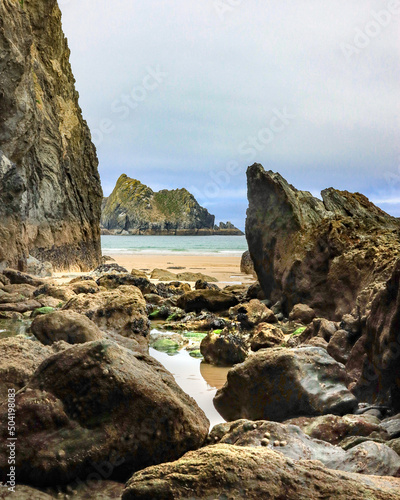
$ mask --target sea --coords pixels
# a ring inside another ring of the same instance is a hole
[[[135,235],[131,236],[107,235],[102,235],[101,242],[103,255],[122,254],[169,254],[192,255],[229,255],[233,256],[240,255],[248,249],[247,242],[245,236],[157,236]]]

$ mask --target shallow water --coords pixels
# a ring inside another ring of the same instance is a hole
[[[203,410],[210,421],[210,428],[217,424],[225,421],[221,415],[215,409],[213,403],[213,398],[218,388],[222,387],[225,382],[229,368],[221,367],[217,367],[206,363],[200,359],[194,358],[190,356],[188,351],[181,349],[176,355],[172,356],[154,349],[150,347],[150,355],[159,361],[169,371],[173,374],[178,385],[188,394],[195,399],[200,408]]]
[[[27,335],[27,331],[32,321],[8,320],[4,320],[0,319],[0,339],[3,338],[12,337],[18,335]]]

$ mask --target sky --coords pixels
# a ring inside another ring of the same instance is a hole
[[[247,205],[246,168],[255,162],[280,173],[297,188],[307,190],[318,196],[321,190],[328,187],[361,192],[392,215],[400,216],[400,39],[400,0],[282,0],[278,2],[256,0],[59,0],[64,30],[71,50],[71,61],[84,118],[88,121],[99,158],[99,169],[105,197],[111,193],[119,176],[123,173],[148,185],[154,190],[186,187],[220,221],[231,221],[240,228],[244,227]]]

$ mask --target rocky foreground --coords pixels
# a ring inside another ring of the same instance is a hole
[[[271,303],[259,284],[221,287],[204,275],[169,275],[167,270],[154,270],[151,277],[138,270],[127,271],[116,264],[104,264],[91,273],[61,285],[49,278],[40,278],[9,269],[0,274],[0,316],[29,327],[27,334],[0,339],[0,442],[0,480],[7,483],[9,471],[7,441],[7,393],[14,388],[18,446],[15,461],[18,498],[113,498],[134,499],[287,498],[400,499],[400,420],[395,399],[381,401],[375,378],[371,387],[363,377],[364,358],[357,355],[362,338],[352,317],[344,315],[340,322],[321,317],[309,305],[297,303],[288,314],[282,302]],[[185,346],[181,332],[208,332],[197,346],[207,363],[231,366],[225,386],[217,392],[213,403],[227,421],[209,430],[209,421],[193,399],[184,393],[164,367],[147,354],[149,345]],[[374,326],[382,315],[386,322],[397,314],[395,295],[390,295],[396,273],[384,290],[380,308],[372,307],[365,334],[379,336]],[[150,320],[155,320],[166,329],[161,337],[150,336]],[[3,487],[0,498],[9,498],[14,493]],[[375,395],[373,405],[363,394]],[[367,389],[361,393],[360,383]]]

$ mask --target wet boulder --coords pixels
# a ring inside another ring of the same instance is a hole
[[[150,356],[130,351],[110,341],[102,340],[74,346],[46,359],[36,371],[29,383],[15,398],[18,434],[18,451],[15,464],[20,482],[36,486],[51,486],[84,480],[91,474],[107,468],[108,479],[124,480],[134,471],[150,465],[175,460],[187,451],[195,449],[202,445],[208,433],[209,422],[195,402],[179,388],[171,374],[160,364]],[[5,479],[8,454],[5,444],[8,433],[6,414],[7,408],[3,405],[0,409],[0,463],[0,481]]]
[[[214,399],[214,406],[226,420],[236,420],[242,418],[281,421],[301,416],[313,416],[331,413],[341,415],[352,413],[357,406],[357,400],[348,390],[346,386],[348,379],[343,366],[335,361],[323,349],[314,347],[303,347],[291,349],[277,347],[258,351],[243,363],[229,370],[226,384],[218,390]]]

